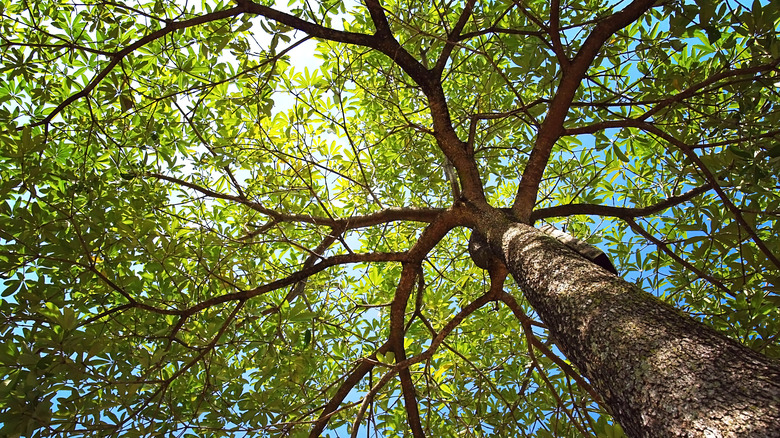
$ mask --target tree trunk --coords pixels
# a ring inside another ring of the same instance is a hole
[[[725,337],[633,285],[589,262],[554,239],[528,226],[515,224],[493,215],[480,225],[494,251],[500,253],[525,296],[548,327],[558,346],[591,382],[607,403],[616,419],[630,437],[780,437],[780,364]]]

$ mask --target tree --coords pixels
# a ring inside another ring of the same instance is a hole
[[[3,0],[1,37],[0,270],[3,274],[0,430],[8,436],[347,436],[623,436],[780,436],[780,195],[780,51],[778,2],[648,1],[623,2],[494,0],[455,2],[291,2],[287,8],[245,0],[206,2]],[[535,227],[545,222],[604,249],[620,273],[615,276]],[[318,64],[303,68],[300,61],[315,50]]]

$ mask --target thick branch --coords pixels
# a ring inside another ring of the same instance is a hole
[[[549,30],[552,46],[557,59],[563,70],[567,70],[569,66],[570,62],[566,54],[561,41],[560,28],[560,0],[552,0],[550,6],[550,23]]]
[[[461,214],[459,209],[450,209],[443,213],[423,231],[420,237],[408,253],[395,294],[390,313],[391,326],[390,331],[390,338],[393,343],[403,345],[404,327],[405,314],[408,301],[414,286],[420,263],[428,253],[451,229],[459,224]],[[395,351],[397,358],[399,353]]]
[[[655,0],[635,0],[624,9],[610,16],[596,26],[586,40],[573,60],[563,72],[562,77],[554,98],[550,104],[548,112],[539,130],[536,141],[521,179],[513,206],[514,214],[524,223],[528,223],[535,203],[539,186],[554,144],[564,132],[563,125],[576,92],[590,65],[608,38],[619,30],[633,22],[654,5]]]
[[[378,42],[375,47],[387,56],[415,81],[427,98],[433,124],[435,138],[439,147],[457,170],[464,196],[475,202],[484,202],[484,195],[481,181],[476,163],[467,151],[466,145],[458,136],[453,126],[446,98],[441,83],[440,74],[433,70],[429,71],[423,64],[416,59],[393,37],[383,9],[377,0],[366,0],[366,6],[369,11],[377,31]],[[460,16],[464,26],[466,17]]]
[[[372,35],[341,31],[306,21],[297,17],[248,0],[235,0],[238,4],[241,11],[261,16],[280,23],[319,39],[376,48],[377,39]]]
[[[387,384],[394,375],[408,369],[411,365],[422,362],[432,357],[439,347],[450,333],[468,316],[495,298],[493,291],[489,291],[467,305],[444,326],[431,342],[430,347],[420,354],[411,358],[398,361],[394,367],[380,379],[380,380],[369,392],[364,398],[362,405],[357,415],[355,425],[353,428],[353,435],[357,429],[357,425],[364,415],[369,402],[384,385]],[[418,433],[423,433],[421,428]],[[398,360],[397,353],[395,358]]]
[[[392,36],[388,20],[383,8],[378,0],[364,0],[365,5],[368,10],[376,30],[376,34],[382,37],[392,37]]]
[[[459,216],[456,209],[450,209],[441,215],[430,225],[423,232],[418,240],[408,253],[409,257],[404,265],[390,310],[390,331],[389,340],[397,361],[402,362],[406,360],[406,355],[404,347],[406,307],[423,259],[428,253],[458,222]],[[415,391],[409,370],[405,368],[399,368],[403,393],[409,424],[415,437],[423,437],[424,435],[420,422]]]
[[[145,175],[176,184],[196,191],[211,198],[232,201],[250,208],[272,218],[276,222],[305,223],[347,230],[366,227],[396,221],[408,221],[430,223],[445,210],[436,208],[424,209],[412,207],[406,208],[392,207],[370,214],[345,218],[336,218],[321,216],[301,215],[281,213],[274,209],[266,207],[261,203],[238,196],[217,192],[194,183],[178,178],[156,173],[149,173]]]
[[[318,419],[315,423],[309,435],[310,438],[316,438],[320,437],[333,413],[337,410],[344,399],[363,378],[367,373],[373,369],[377,359],[377,353],[384,355],[390,350],[390,343],[386,342],[376,350],[377,351],[361,361],[345,380],[323,409]]]
[[[476,0],[468,0],[465,4],[462,12],[457,22],[452,30],[447,37],[447,40],[441,53],[433,70],[440,77],[458,40],[460,39],[460,35],[469,19],[472,13]]]
[[[543,208],[534,211],[531,216],[531,222],[541,219],[552,217],[562,217],[576,215],[593,215],[620,218],[623,219],[641,217],[657,213],[688,201],[712,188],[712,184],[706,184],[690,190],[683,194],[671,197],[652,205],[644,207],[620,207],[604,205],[588,204],[569,204]]]

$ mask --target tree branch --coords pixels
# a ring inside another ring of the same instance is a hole
[[[233,8],[225,10],[213,12],[187,20],[176,22],[172,22],[163,28],[153,32],[140,39],[134,43],[111,55],[112,57],[107,66],[102,69],[82,90],[71,95],[54,108],[44,119],[30,124],[31,127],[43,125],[50,123],[57,115],[73,102],[89,95],[90,93],[125,57],[137,49],[172,32],[214,21],[236,16],[243,12],[242,7],[238,6]]]
[[[505,291],[501,291],[496,297],[507,306],[522,325],[525,332],[532,335],[526,337],[530,343],[529,348],[534,347],[556,364],[565,373],[579,384],[591,397],[595,401],[601,406],[608,407],[598,393],[583,376],[566,362],[553,352],[533,334],[532,325],[541,325],[529,317],[523,312],[519,304],[513,296]]]
[[[405,331],[404,326],[404,319],[406,304],[414,286],[414,281],[420,269],[419,264],[408,263],[404,265],[391,309],[391,320],[390,335],[388,341],[392,347],[397,362],[402,362],[407,359],[404,344]],[[407,415],[407,421],[415,438],[421,438],[425,436],[421,425],[415,388],[408,368],[398,368],[405,408]]]
[[[780,260],[766,245],[753,228],[747,223],[738,207],[733,203],[725,192],[718,183],[716,178],[712,173],[688,144],[663,131],[654,125],[643,121],[640,125],[643,130],[654,134],[672,144],[682,151],[696,166],[718,195],[727,208],[733,215],[738,224],[743,227],[764,255],[778,268],[780,268]]]
[[[407,360],[404,347],[406,307],[423,259],[428,253],[457,223],[459,216],[457,209],[451,209],[443,213],[425,229],[416,243],[409,251],[408,258],[404,264],[401,275],[390,310],[390,332],[388,341],[392,346],[396,359],[399,363]],[[424,437],[424,433],[421,427],[414,386],[408,369],[399,368],[403,393],[409,424],[415,437]]]
[[[415,81],[427,98],[433,123],[434,133],[438,146],[457,170],[464,195],[475,202],[484,202],[484,193],[478,169],[472,157],[467,152],[466,144],[459,138],[453,126],[446,98],[441,84],[440,77],[435,71],[430,71],[407,51],[399,43],[393,36],[383,9],[377,0],[366,0],[366,5],[376,28],[377,44],[369,46],[379,50],[387,56]]]
[[[581,203],[561,205],[537,209],[532,213],[531,218],[532,223],[537,220],[552,217],[562,217],[576,215],[594,215],[619,218],[623,219],[647,216],[659,212],[688,201],[712,188],[712,184],[709,183],[690,190],[687,192],[677,196],[673,196],[649,206],[643,207],[620,207],[604,205],[588,204]]]
[[[297,17],[251,1],[252,0],[235,0],[241,11],[261,16],[280,23],[319,39],[376,48],[376,44],[379,40],[373,35],[356,33],[337,30],[304,20]]]
[[[635,0],[624,9],[614,14],[597,24],[567,68],[563,70],[562,77],[555,95],[550,104],[547,115],[538,132],[536,141],[520,181],[517,193],[512,207],[516,217],[523,223],[528,223],[535,203],[540,183],[554,144],[564,132],[563,125],[576,92],[590,65],[607,39],[617,31],[633,22],[653,6],[655,0]]]
[[[769,63],[756,66],[723,71],[713,75],[700,82],[689,87],[672,96],[662,100],[637,103],[633,103],[640,106],[640,104],[647,105],[654,104],[653,107],[635,118],[630,118],[619,120],[610,120],[599,122],[584,126],[573,128],[564,129],[563,135],[571,135],[590,134],[612,128],[617,128],[640,127],[641,123],[656,114],[661,110],[675,103],[678,103],[696,95],[707,87],[721,80],[734,77],[746,75],[754,75],[775,69],[780,63],[780,58]],[[718,86],[708,91],[714,91],[722,87]],[[737,141],[735,141],[726,143],[726,145]]]
[[[184,315],[190,315],[212,306],[230,301],[237,301],[246,300],[265,293],[297,283],[329,267],[343,264],[371,262],[405,262],[408,258],[407,253],[374,253],[337,255],[325,258],[319,263],[295,272],[284,278],[252,289],[216,296],[182,310],[174,311],[175,314]]]
[[[494,294],[490,291],[467,305],[444,326],[431,342],[430,347],[420,354],[411,358],[398,361],[394,367],[383,376],[377,384],[366,394],[353,426],[353,436],[357,429],[357,426],[365,413],[369,402],[384,385],[388,383],[393,376],[403,370],[408,370],[411,365],[427,360],[433,355],[451,332],[468,316],[489,302],[494,298]],[[420,427],[419,433],[425,434]],[[396,359],[398,359],[398,354],[396,351]]]
[[[310,433],[308,438],[319,438],[333,413],[336,412],[343,400],[363,378],[374,367],[377,360],[377,353],[384,355],[391,349],[389,341],[378,348],[376,352],[360,361],[356,368],[349,375],[324,407],[323,410]]]
[[[145,175],[186,187],[212,198],[232,201],[250,208],[272,218],[276,222],[306,223],[347,230],[366,227],[396,221],[406,221],[430,223],[445,210],[438,208],[420,208],[410,207],[406,208],[394,207],[387,208],[377,212],[365,215],[342,218],[281,213],[260,203],[238,196],[217,192],[194,183],[178,178],[156,173],[146,173]]]
[[[540,38],[543,38],[545,34],[543,31],[538,31],[522,30],[492,26],[481,30],[465,33],[459,37],[458,41],[462,41],[471,38],[477,37],[491,33],[500,33],[512,35],[527,36],[532,36]]]
[[[639,226],[633,218],[628,217],[626,218],[622,218],[630,227],[633,231],[654,244],[667,255],[681,265],[692,272],[698,277],[708,281],[713,285],[720,289],[728,295],[733,297],[736,295],[719,280],[699,269],[678,255],[671,249],[668,247],[667,243],[660,240],[655,237],[643,228]]]
[[[566,54],[561,41],[560,32],[560,0],[552,0],[550,4],[550,21],[549,32],[553,49],[554,52],[559,63],[564,71],[568,69],[570,62]]]
[[[476,0],[467,0],[465,4],[462,12],[457,22],[452,30],[447,37],[445,45],[441,52],[436,64],[432,70],[435,72],[438,77],[441,77],[448,60],[461,34],[472,13]]]

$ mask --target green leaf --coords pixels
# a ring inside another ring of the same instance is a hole
[[[720,40],[722,35],[720,31],[716,28],[712,26],[706,26],[705,29],[709,43],[713,44],[719,40]]]
[[[22,150],[20,156],[25,154],[33,149],[32,136],[32,128],[28,125],[23,128],[22,133]]]
[[[629,158],[625,155],[617,145],[614,145],[612,149],[620,161],[625,162],[629,162]]]
[[[409,436],[411,406],[397,398],[413,386],[426,436],[624,436],[607,406],[596,405],[582,381],[604,391],[602,399],[624,403],[676,390],[655,391],[640,382],[696,373],[676,359],[660,367],[642,364],[645,336],[664,322],[652,317],[661,313],[678,322],[651,342],[659,357],[674,356],[673,339],[734,340],[716,355],[720,363],[745,360],[727,352],[755,349],[751,360],[780,357],[780,239],[780,179],[780,96],[776,77],[778,5],[764,0],[737,5],[709,0],[639,4],[614,32],[608,22],[623,7],[612,2],[570,2],[553,12],[551,2],[481,1],[469,12],[460,1],[445,5],[387,1],[381,4],[390,21],[386,29],[369,10],[336,0],[292,1],[285,9],[261,2],[90,2],[40,0],[0,2],[0,299],[0,320],[5,338],[0,347],[0,436],[112,436],[237,435],[334,436],[354,427],[363,398],[374,388],[359,431],[382,436]],[[659,405],[677,412],[695,409],[673,400],[731,400],[733,383],[698,378],[716,385],[684,387]],[[496,269],[477,269],[467,248],[473,229],[485,234],[512,271],[505,281]],[[616,344],[587,344],[560,327],[581,326],[597,322]],[[556,225],[572,238],[561,246],[514,222]],[[602,263],[608,257],[627,282],[606,274],[571,251]],[[455,164],[459,184],[455,192],[440,170],[447,157]],[[619,377],[643,375],[626,400]],[[760,395],[733,402],[749,407]],[[550,31],[557,13],[560,36]]]
[[[122,93],[119,97],[121,109],[124,112],[131,110],[135,105],[135,103],[133,99],[130,95]]]

